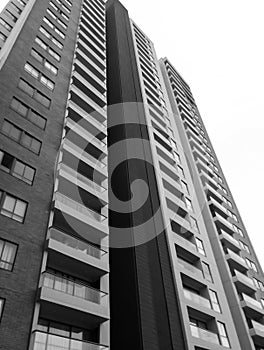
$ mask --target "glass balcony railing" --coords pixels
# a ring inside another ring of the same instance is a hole
[[[60,163],[60,169],[63,171],[68,172],[66,173],[72,176],[76,179],[76,184],[79,185],[78,182],[81,182],[89,187],[93,189],[97,192],[102,193],[106,191],[106,188],[98,184],[86,177],[75,171],[71,168],[62,163]]]
[[[74,249],[87,255],[94,257],[98,259],[101,259],[101,257],[108,253],[104,251],[97,247],[77,239],[76,238],[57,230],[51,228],[50,233],[50,238],[64,245]]]
[[[56,192],[54,197],[55,201],[57,201],[62,204],[66,205],[72,209],[90,218],[99,222],[102,222],[106,220],[107,218],[101,214],[96,212],[81,204],[58,192]]]
[[[101,304],[101,298],[107,295],[107,294],[80,282],[76,282],[76,281],[72,279],[66,278],[59,274],[54,274],[50,272],[44,272],[42,275],[42,286],[51,289],[61,292],[65,294],[68,294],[74,297],[83,299],[97,304]]]
[[[33,341],[33,350],[101,350],[110,349],[106,346],[97,344],[91,342],[74,339],[67,338],[62,336],[37,331],[33,333],[34,340]]]
[[[185,298],[196,303],[197,304],[206,308],[211,309],[211,304],[209,300],[197,294],[193,293],[186,289],[184,289],[184,294]]]
[[[219,345],[220,345],[218,334],[212,332],[205,329],[203,329],[193,325],[190,325],[191,329],[191,333],[193,337],[199,338],[205,341]]]
[[[95,168],[99,168],[103,169],[106,168],[106,162],[102,159],[99,160],[95,158],[91,155],[77,146],[66,138],[63,142],[63,148],[67,150],[70,149],[70,153],[74,154],[79,160],[88,161],[89,161],[95,165],[97,167]]]

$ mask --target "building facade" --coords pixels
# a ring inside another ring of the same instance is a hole
[[[108,201],[107,179],[106,59],[105,24],[105,6],[101,0],[73,1],[66,0],[36,1],[14,1],[9,2],[0,17],[2,46],[1,53],[1,178],[1,271],[0,276],[1,294],[1,349],[27,349],[76,348],[103,349],[109,347],[109,268],[107,211]]]
[[[158,61],[153,43],[129,17],[128,12],[118,0],[85,0],[10,0],[0,15],[0,102],[1,108],[0,125],[0,349],[42,350],[77,349],[101,350],[105,349],[148,350],[219,350],[227,348],[238,350],[261,350],[264,346],[263,316],[264,312],[263,274],[203,124],[189,87],[167,59]]]
[[[263,321],[264,289],[264,279],[263,272],[251,243],[247,232],[232,195],[205,128],[189,86],[172,65],[167,58],[160,60],[160,64],[175,117],[176,124],[181,137],[182,146],[189,160],[188,164],[193,176],[196,191],[218,268],[235,325],[240,345],[242,350],[257,349],[262,349],[264,345],[264,325]]]

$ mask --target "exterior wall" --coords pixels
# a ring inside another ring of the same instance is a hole
[[[167,59],[162,59],[160,63],[181,138],[183,148],[189,159],[189,166],[192,172],[196,191],[206,226],[217,264],[226,296],[240,344],[241,349],[260,349],[264,341],[254,335],[255,328],[262,328],[263,310],[261,303],[263,296],[263,285],[255,286],[252,278],[256,278],[263,283],[263,273],[254,251],[219,163],[190,90],[188,86]],[[250,308],[244,306],[249,303],[257,305],[259,313],[250,312]],[[257,269],[257,273],[245,263],[247,258],[254,262]],[[248,251],[242,250],[241,241],[248,246]],[[231,218],[232,212],[237,219]],[[221,213],[216,218],[216,212]],[[241,279],[247,281],[239,283]]]
[[[43,249],[49,217],[49,212],[53,189],[54,167],[62,133],[73,54],[73,49],[75,44],[76,26],[74,18],[78,17],[78,7],[72,12],[72,18],[64,48],[61,54],[61,61],[58,66],[59,72],[55,79],[36,61],[30,55],[32,46],[44,56],[47,56],[34,42],[37,33],[48,4],[48,1],[37,1],[34,6],[20,32],[16,34],[17,26],[13,30],[12,35],[17,36],[18,39],[14,41],[0,73],[1,81],[0,94],[1,104],[0,129],[2,129],[4,117],[31,134],[42,142],[41,152],[38,156],[1,133],[1,149],[36,169],[36,173],[33,185],[29,185],[1,170],[1,189],[27,202],[28,206],[24,223],[19,223],[1,215],[1,230],[0,237],[18,245],[18,248],[13,271],[0,270],[0,297],[6,299],[0,330],[1,343],[0,348],[4,350],[12,348],[27,349],[30,332]],[[47,119],[46,129],[43,131],[26,119],[18,114],[9,107],[13,96],[15,96],[28,105]],[[51,107],[47,109],[18,89],[18,83],[21,76],[33,86],[35,86],[52,100]],[[44,86],[34,80],[23,68],[27,60],[55,81],[55,88],[53,93],[49,92]],[[49,61],[56,65],[56,61],[49,57]],[[5,50],[3,46],[1,53]]]

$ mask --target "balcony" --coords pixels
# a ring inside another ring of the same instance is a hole
[[[264,310],[261,303],[255,299],[251,297],[246,294],[242,294],[242,296],[241,305],[246,315],[250,318],[260,318],[260,317],[264,316]]]
[[[209,300],[203,297],[198,294],[193,293],[186,289],[184,289],[184,294],[185,298],[195,304],[207,309],[210,309],[211,311],[211,304]]]
[[[212,206],[214,210],[215,211],[216,211],[221,215],[226,218],[229,216],[228,210],[221,204],[220,205],[219,201],[215,200],[214,198],[210,197],[209,204],[209,206]]]
[[[108,300],[108,296],[105,292],[95,289],[87,284],[81,283],[69,278],[64,278],[63,275],[55,274],[48,272],[42,273],[42,282],[39,294],[39,297],[42,303],[52,305],[51,310],[57,310],[66,309],[69,314],[76,312],[88,314],[86,316],[92,315],[102,320],[107,320],[109,317]],[[58,311],[58,314],[63,312]]]
[[[70,167],[62,163],[61,162],[58,166],[58,174],[68,181],[90,193],[99,198],[104,205],[106,205],[108,201],[108,193],[106,189],[101,185],[100,185],[94,181],[74,170]]]
[[[75,350],[79,349],[86,350],[104,350],[109,348],[108,346],[96,344],[91,342],[72,339],[52,334],[50,334],[38,331],[33,332],[33,350]]]
[[[248,267],[244,259],[240,256],[232,251],[233,250],[227,249],[227,253],[226,258],[229,263],[229,264],[232,268],[237,270],[243,272],[248,270]]]
[[[252,321],[252,327],[250,330],[250,334],[255,344],[256,344],[263,347],[264,345],[264,325],[257,322],[253,320]]]
[[[250,294],[256,292],[256,288],[254,284],[253,280],[246,275],[243,274],[238,271],[235,270],[235,276],[233,277],[233,281],[235,284],[239,292]]]
[[[236,252],[240,251],[241,249],[238,241],[229,234],[223,230],[221,230],[221,234],[219,236],[220,240],[225,244],[223,245],[230,249]]]
[[[178,262],[180,266],[183,270],[184,273],[188,272],[191,273],[192,277],[194,277],[194,279],[203,280],[204,278],[203,274],[201,270],[195,266],[187,262],[182,259],[178,258]]]
[[[231,234],[232,234],[234,230],[233,229],[233,225],[223,217],[217,213],[215,213],[214,220],[218,228],[222,229],[227,232]]]
[[[59,270],[67,269],[66,270],[73,274],[79,271],[84,271],[93,280],[98,280],[103,275],[109,272],[108,256],[107,252],[92,244],[78,239],[62,232],[54,228],[50,228],[49,233],[49,237],[47,241],[46,246],[49,251],[49,263]],[[96,242],[94,236],[90,237],[91,242]]]
[[[203,329],[193,325],[190,325],[192,337],[199,338],[204,341],[218,345],[220,345],[218,334],[212,332],[205,329]]]
[[[103,230],[108,232],[107,219],[104,215],[94,211],[83,205],[58,192],[56,192],[54,196],[54,207],[64,213],[73,217],[74,218],[79,220],[100,230],[102,230],[105,226],[105,230]]]

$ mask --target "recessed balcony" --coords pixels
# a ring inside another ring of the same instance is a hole
[[[241,305],[246,315],[250,318],[260,318],[260,317],[264,316],[264,310],[261,303],[255,299],[251,297],[246,294],[242,294],[242,296]]]
[[[231,234],[234,232],[233,225],[222,216],[217,213],[214,213],[214,221],[219,229],[222,229],[227,232]]]
[[[233,277],[233,281],[235,284],[239,292],[250,294],[256,292],[256,288],[252,279],[238,271],[235,270],[235,276]]]
[[[45,303],[53,304],[53,309],[55,309],[57,304],[59,308],[77,311],[81,313],[86,313],[89,318],[89,314],[97,316],[97,317],[105,320],[109,319],[109,311],[108,304],[109,302],[108,295],[104,292],[93,288],[87,284],[79,282],[69,278],[64,278],[62,274],[58,275],[48,272],[42,273],[42,282],[39,293],[39,299]]]
[[[215,198],[210,197],[209,200],[209,206],[212,207],[213,211],[216,212],[217,212],[222,216],[227,219],[229,215],[228,211],[223,205],[219,203],[220,202],[214,199]]]
[[[250,330],[250,334],[255,344],[256,344],[263,347],[264,345],[264,325],[257,322],[253,320],[252,321],[252,327]]]
[[[75,339],[72,339],[57,335],[47,333],[38,331],[33,332],[33,350],[90,350],[105,350],[110,348],[104,345],[97,344],[87,341],[83,341]]]
[[[211,305],[211,304],[210,300],[207,299],[198,294],[196,294],[186,289],[184,289],[184,295],[187,300],[191,302],[204,308],[212,310]]]
[[[224,246],[236,252],[239,252],[241,249],[239,243],[234,237],[223,230],[219,230],[221,231],[221,234],[219,236],[220,240],[224,243]]]
[[[203,280],[204,278],[203,273],[200,269],[193,265],[187,262],[182,259],[178,258],[178,262],[180,266],[181,267],[183,272],[191,275],[193,279]]]
[[[68,272],[73,274],[79,271],[85,271],[91,280],[98,280],[103,275],[109,272],[108,253],[97,246],[84,240],[81,240],[60,231],[52,227],[49,231],[49,237],[47,240],[46,246],[49,251],[49,255],[48,257],[50,265],[55,267],[59,270],[66,269]],[[91,241],[93,241],[93,237],[91,237]]]
[[[229,249],[227,249],[227,251],[226,258],[229,264],[232,268],[237,270],[243,272],[248,270],[248,267],[244,259],[240,256],[231,250]]]
[[[65,214],[74,218],[101,231],[108,233],[108,227],[107,223],[108,223],[107,217],[97,212],[96,212],[81,204],[58,192],[54,196],[54,207]],[[71,222],[70,218],[68,221]]]
[[[190,325],[192,337],[198,338],[202,340],[213,344],[220,345],[218,334],[212,332],[205,329],[203,329],[193,325]]]

